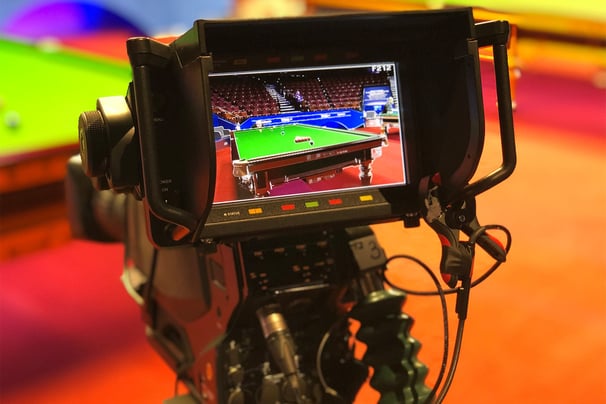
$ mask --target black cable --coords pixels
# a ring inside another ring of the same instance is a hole
[[[469,243],[474,244],[480,236],[488,230],[499,230],[505,233],[507,240],[504,247],[506,256],[509,252],[511,247],[512,239],[510,231],[506,227],[499,225],[487,225],[479,228],[470,236]],[[408,289],[393,285],[391,282],[384,277],[384,281],[390,286],[403,292],[411,295],[422,296],[436,296],[442,293],[446,295],[457,293],[458,289],[459,288],[445,289],[441,292],[437,291],[420,291]],[[471,283],[471,288],[475,287],[484,281],[498,269],[503,262],[496,262],[479,277]],[[388,258],[385,265],[388,265],[392,260],[399,259],[408,259],[418,264],[423,267],[428,268],[427,265],[415,257],[405,254],[399,254]]]
[[[455,375],[460,355],[462,345],[464,326],[467,316],[469,299],[471,287],[471,279],[468,277],[463,279],[461,285],[457,290],[456,310],[458,318],[457,332],[450,365],[446,380],[435,403],[437,404],[441,404],[448,392],[450,388]]]
[[[439,280],[430,267],[418,258],[403,254],[392,256],[386,261],[389,262],[394,259],[401,258],[412,260],[421,266],[429,275],[433,281],[438,291],[437,293],[440,297],[443,321],[444,333],[444,345],[443,356],[439,374],[433,387],[425,403],[430,403],[437,392],[445,373],[448,361],[449,336],[448,315],[446,300],[444,291]],[[406,290],[395,285],[388,280],[385,274],[387,268],[381,271],[382,280],[391,287],[404,293],[408,293]]]
[[[346,318],[344,315],[342,318],[332,324],[327,331],[326,331],[319,344],[316,353],[316,371],[320,382],[323,388],[325,393],[333,397],[338,399],[342,399],[338,392],[328,385],[325,379],[321,361],[325,346],[334,331]]]
[[[453,354],[448,374],[443,387],[434,404],[441,404],[448,392],[452,384],[460,356],[461,349],[464,329],[465,319],[459,319],[457,329],[454,348],[453,349]]]
[[[449,332],[445,295],[457,293],[456,309],[458,316],[457,330],[451,363],[443,386],[434,404],[442,403],[452,384],[460,356],[469,299],[469,293],[471,289],[481,283],[494,273],[504,260],[495,262],[485,273],[473,282],[469,278],[463,281],[462,287],[443,290],[436,276],[426,264],[419,259],[410,255],[400,254],[390,257],[386,262],[386,267],[381,274],[384,282],[391,287],[398,290],[412,295],[429,296],[439,295],[442,307],[444,330],[444,353],[440,372],[432,391],[425,402],[430,403],[440,385],[448,362]],[[386,276],[387,264],[396,259],[408,259],[420,265],[431,277],[438,291],[417,291],[404,289],[393,284]],[[506,227],[499,225],[486,225],[478,228],[471,234],[467,243],[473,251],[478,238],[489,230],[499,230],[506,234],[506,242],[504,248],[506,257],[510,250],[512,241],[511,233]]]
[[[503,232],[506,236],[506,243],[504,247],[505,252],[505,256],[507,256],[510,250],[512,242],[512,237],[510,232],[505,226],[495,224],[491,225],[482,226],[472,233],[469,239],[469,243],[475,244],[476,240],[483,234],[488,230],[498,230]],[[504,261],[502,262],[497,261],[481,276],[471,283],[472,288],[476,286],[481,283],[494,273]]]
[[[473,283],[468,279],[464,279],[461,288],[457,288],[457,304],[456,308],[459,318],[457,328],[457,332],[453,349],[453,354],[447,377],[443,386],[436,400],[436,404],[441,404],[446,396],[453,382],[461,352],[465,321],[467,316],[467,311],[469,299],[469,293]],[[508,230],[502,226],[498,225],[490,225],[481,227],[474,231],[470,236],[468,243],[472,252],[478,238],[489,229],[497,229],[503,231],[507,236],[508,242],[505,248],[505,257],[509,251],[511,243],[511,236]],[[475,285],[480,283],[491,275],[502,262],[497,262],[481,277],[475,281]]]

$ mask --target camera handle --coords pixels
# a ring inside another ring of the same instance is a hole
[[[378,271],[384,270],[387,262],[382,249],[372,233],[358,235],[350,241],[350,247],[359,271],[359,289],[363,296],[349,312],[349,317],[360,322],[360,327],[355,337],[368,346],[362,361],[375,370],[370,382],[371,387],[380,393],[380,403],[426,403],[432,391],[424,384],[428,370],[427,366],[418,360],[417,355],[421,346],[420,342],[412,337],[409,331],[415,321],[401,310],[406,298],[405,293],[395,290],[385,290]]]
[[[511,94],[507,48],[510,30],[508,21],[489,21],[475,24],[477,43],[478,47],[492,46],[493,54],[498,113],[501,145],[502,165],[486,176],[463,187],[461,191],[457,191],[450,197],[448,201],[457,201],[469,199],[493,187],[508,178],[514,171],[516,164],[516,152],[513,119],[513,107]]]
[[[417,359],[417,354],[421,346],[419,341],[410,336],[409,332],[414,320],[401,310],[406,297],[403,292],[392,290],[378,290],[369,294],[352,309],[349,316],[361,323],[356,338],[366,344],[367,348],[363,361],[375,370],[370,382],[371,387],[380,393],[380,403],[425,403],[431,391],[424,383],[429,368]]]
[[[425,177],[419,182],[419,194],[422,201],[422,215],[426,222],[438,235],[442,248],[442,255],[440,269],[444,281],[453,289],[459,281],[464,281],[471,276],[473,261],[473,249],[468,242],[459,241],[459,232],[462,231],[470,236],[481,227],[476,217],[475,196],[495,186],[506,179],[513,173],[516,163],[516,153],[513,123],[513,111],[511,95],[507,51],[510,29],[508,21],[490,21],[475,24],[477,47],[492,46],[493,52],[501,146],[502,163],[496,170],[474,182],[467,184],[459,189],[446,186],[451,182],[449,178],[442,178],[440,173]],[[482,231],[477,237],[477,243],[498,262],[504,262],[506,253],[504,247],[495,239]]]

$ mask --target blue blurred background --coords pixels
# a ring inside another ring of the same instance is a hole
[[[169,2],[160,0],[132,0],[126,1],[116,0],[74,1],[2,0],[0,4],[0,32],[13,36],[32,38],[51,35],[61,36],[78,34],[84,31],[96,29],[101,25],[113,25],[121,24],[146,35],[160,35],[180,33],[189,28],[194,20],[201,18],[221,18],[232,14],[233,0],[194,1],[188,0],[173,0]],[[54,24],[47,24],[50,19]]]

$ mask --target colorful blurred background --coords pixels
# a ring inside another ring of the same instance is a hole
[[[511,179],[477,198],[479,221],[509,226],[514,236],[512,251],[503,269],[471,293],[471,306],[458,373],[446,403],[606,403],[606,119],[606,3],[598,0],[552,1],[275,0],[67,1],[1,0],[0,15],[0,403],[156,403],[174,395],[174,375],[146,342],[138,307],[130,299],[120,283],[122,246],[71,239],[62,184],[68,157],[78,152],[76,122],[79,112],[94,108],[97,97],[124,94],[130,75],[124,47],[126,38],[137,35],[162,36],[179,35],[197,18],[256,18],[369,10],[409,10],[473,5],[476,19],[508,19],[516,28],[509,47],[519,165]],[[430,367],[429,384],[435,381],[442,353],[442,331],[438,300],[410,296],[403,309],[416,320],[412,333],[424,345],[418,357]],[[417,255],[436,269],[440,255],[440,243],[428,228],[404,229],[398,222],[373,226],[388,254],[407,253]],[[479,172],[484,175],[501,163],[493,84],[487,79],[484,84],[487,125],[486,146]],[[399,263],[393,270],[398,283],[419,289],[431,287],[423,275]],[[356,403],[376,403],[377,396],[367,387]],[[480,255],[475,269],[480,273],[489,261]]]

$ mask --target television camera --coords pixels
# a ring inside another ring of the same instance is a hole
[[[442,246],[441,273],[451,292],[457,293],[457,312],[464,321],[475,245],[484,248],[500,265],[509,249],[487,233],[488,226],[480,226],[475,215],[475,196],[506,179],[513,172],[516,158],[507,60],[508,22],[498,21],[475,23],[470,8],[434,11],[336,15],[258,20],[196,21],[191,29],[168,44],[144,36],[126,41],[133,74],[125,96],[98,98],[96,110],[83,112],[79,121],[80,155],[68,163],[67,191],[74,234],[92,240],[120,240],[125,246],[123,284],[141,309],[149,341],[189,390],[170,403],[352,403],[373,368],[370,385],[380,393],[380,403],[441,402],[448,389],[456,363],[441,390],[424,384],[428,368],[416,358],[420,345],[409,333],[413,320],[401,311],[406,293],[386,285],[384,273],[388,261],[369,224],[400,220],[408,227],[419,226],[422,219],[437,232]],[[484,145],[484,117],[478,51],[492,46],[503,161],[493,172],[472,182]],[[361,359],[354,353],[355,339],[368,345]],[[353,333],[350,321],[358,321],[359,329]]]

